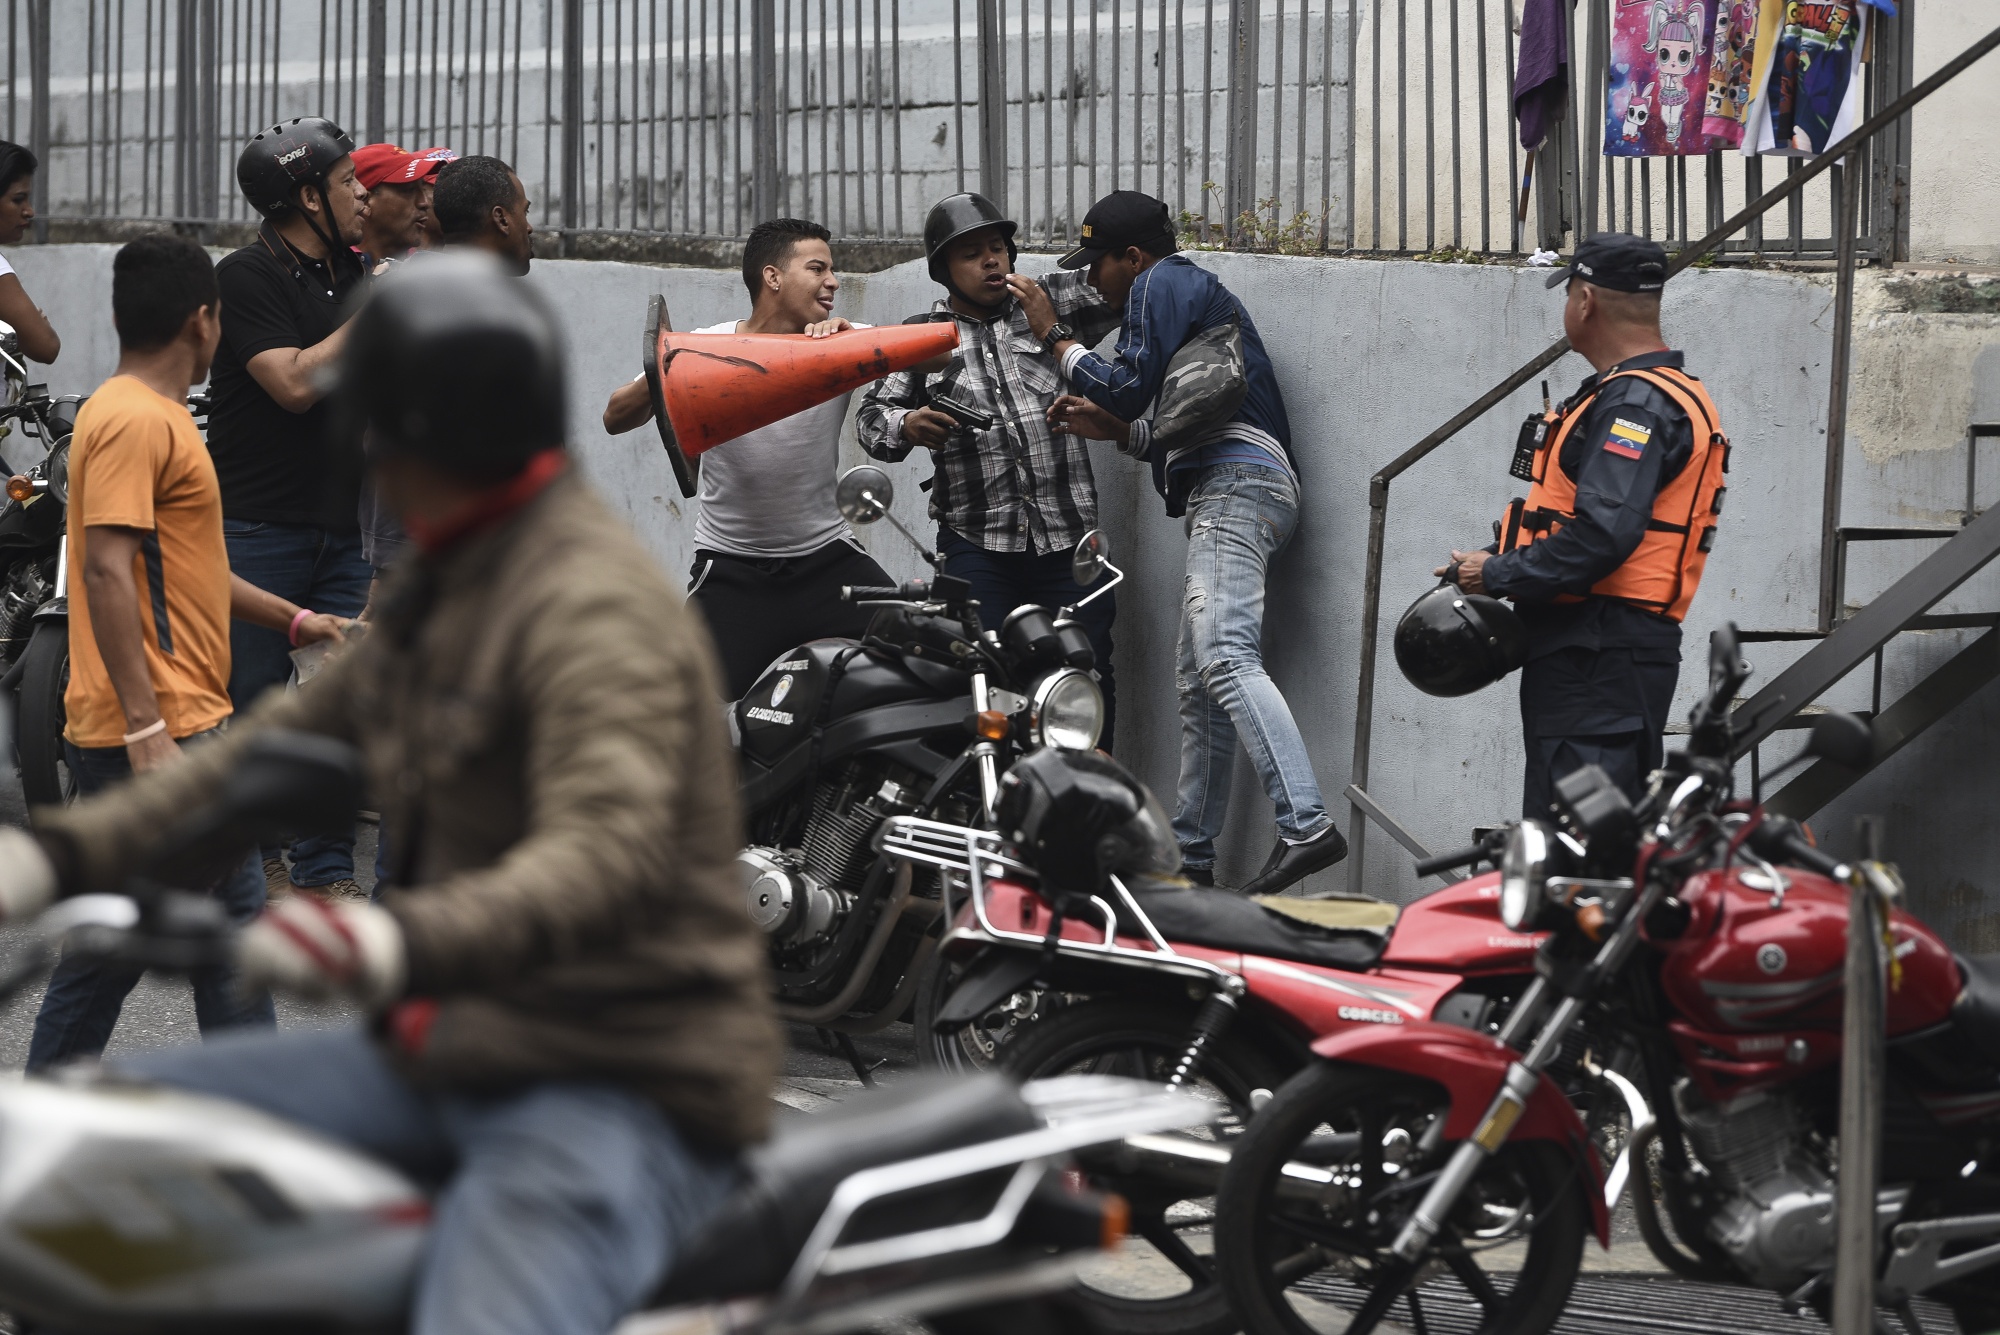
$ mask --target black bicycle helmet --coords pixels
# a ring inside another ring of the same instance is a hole
[[[1447,582],[1419,597],[1402,617],[1395,632],[1394,647],[1397,664],[1409,682],[1427,694],[1444,697],[1464,696],[1498,681],[1525,663],[1527,633],[1513,610],[1495,598],[1466,593]]]
[[[498,481],[517,474],[534,454],[563,444],[566,434],[566,373],[561,334],[550,308],[535,288],[504,271],[497,260],[483,252],[463,251],[421,256],[383,276],[353,320],[342,358],[334,404],[350,440],[364,432],[370,454],[418,457],[450,473],[480,481]]]
[[[1009,245],[1010,266],[1019,253],[1014,241],[1018,225],[989,200],[980,194],[967,192],[948,196],[933,206],[926,217],[924,238],[929,274],[934,281],[950,286],[945,250],[955,240],[971,232],[995,226],[1001,227]]]
[[[296,208],[296,190],[303,185],[317,185],[323,190],[328,174],[340,159],[351,155],[355,144],[338,125],[323,117],[299,117],[259,131],[244,148],[237,163],[237,180],[244,197],[264,218],[278,217]]]
[[[1065,751],[1050,747],[1037,750],[1015,763],[1003,777],[997,815],[1000,829],[1041,876],[1045,886],[1060,895],[1095,895],[1110,874],[1172,873],[1181,863],[1165,812],[1147,788],[1114,761],[1097,753]]]

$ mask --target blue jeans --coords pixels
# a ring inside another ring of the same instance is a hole
[[[312,527],[224,519],[224,535],[232,572],[259,588],[314,611],[345,617],[357,616],[366,605],[371,569],[363,555],[359,533],[335,533]],[[274,686],[282,687],[291,675],[290,645],[286,633],[233,620],[231,627],[232,671],[228,688],[236,714],[243,715],[260,695]],[[352,830],[343,834],[300,839],[292,847],[292,882],[301,886],[322,886],[354,875]]]
[[[1079,601],[1088,593],[1071,575],[1071,550],[1038,554],[1031,552],[1008,553],[985,550],[948,527],[939,526],[938,547],[946,573],[967,580],[980,607],[981,628],[998,632],[1009,614],[1023,604],[1043,605],[1053,612]],[[1090,636],[1105,703],[1104,726],[1100,746],[1110,752],[1114,735],[1115,699],[1111,628],[1115,618],[1115,593],[1108,593],[1080,611],[1077,618]]]
[[[1173,828],[1185,865],[1199,870],[1214,867],[1215,844],[1226,816],[1237,742],[1241,740],[1274,806],[1280,838],[1295,842],[1315,837],[1331,825],[1302,737],[1284,698],[1263,666],[1262,636],[1268,568],[1295,531],[1298,512],[1297,490],[1286,473],[1249,464],[1220,464],[1206,468],[1189,496],[1185,523],[1189,539],[1176,679],[1183,727],[1177,805]]]
[[[33,1030],[26,1068],[31,1074],[70,1059],[101,1055],[119,1019],[123,1001],[145,972],[137,965],[64,957],[52,972]],[[233,970],[217,966],[190,972],[198,1025],[204,1035],[239,1026],[275,1025],[275,1011],[268,993],[249,999],[240,994]],[[265,905],[265,883],[256,853],[250,854],[211,890],[238,924],[255,918]],[[125,748],[80,749],[65,741],[66,756],[81,796],[98,792],[131,775]]]
[[[411,1308],[410,1335],[603,1335],[646,1299],[680,1251],[697,1236],[739,1178],[735,1156],[692,1146],[654,1103],[624,1086],[581,1082],[548,1082],[503,1095],[479,1098],[416,1088],[400,1075],[360,1027],[262,1035],[154,1053],[118,1064],[121,1072],[242,1103],[349,1144],[426,1184],[442,1186]]]

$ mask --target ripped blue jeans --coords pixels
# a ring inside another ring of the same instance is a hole
[[[1261,651],[1268,568],[1297,528],[1298,500],[1295,485],[1285,473],[1256,465],[1228,463],[1207,467],[1189,496],[1186,520],[1189,542],[1176,678],[1183,726],[1174,832],[1186,866],[1210,869],[1216,860],[1215,843],[1226,818],[1237,742],[1243,744],[1275,808],[1279,837],[1293,842],[1315,837],[1331,824],[1303,739],[1285,699],[1265,669]]]

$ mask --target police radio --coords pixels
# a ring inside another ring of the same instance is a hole
[[[1551,405],[1548,384],[1545,379],[1542,383],[1543,411],[1526,418],[1521,426],[1509,472],[1510,476],[1523,481],[1535,482],[1534,462],[1550,431],[1558,419]]]

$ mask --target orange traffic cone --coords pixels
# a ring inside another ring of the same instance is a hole
[[[684,497],[696,495],[700,455],[714,446],[824,402],[867,383],[950,351],[959,343],[955,321],[852,330],[817,340],[801,335],[745,334],[688,334],[671,332],[663,295],[651,299],[646,334],[644,367],[656,422]]]

